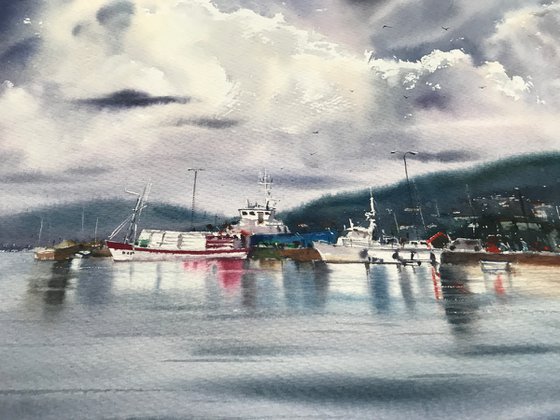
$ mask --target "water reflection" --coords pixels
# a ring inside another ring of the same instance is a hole
[[[487,293],[495,295],[497,302],[502,303],[507,302],[508,296],[512,291],[513,287],[512,278],[512,273],[508,270],[498,270],[494,271],[483,271],[483,279]]]
[[[286,305],[291,311],[310,310],[319,310],[324,309],[327,301],[329,286],[329,271],[325,263],[294,263],[292,264],[287,264],[283,273],[283,281],[284,297]]]
[[[103,259],[95,258],[88,258],[74,261],[72,267],[77,269],[77,273],[76,296],[80,303],[86,306],[92,306],[105,305],[111,303],[113,277],[112,262],[107,258]],[[77,268],[73,265],[77,263]]]
[[[476,293],[471,290],[471,283],[467,277],[467,273],[463,267],[455,266],[442,266],[440,270],[441,276],[441,289],[445,311],[447,321],[452,327],[452,331],[457,334],[463,335],[472,332],[472,324],[478,317],[477,313],[480,307],[480,303]]]
[[[406,267],[398,266],[397,269],[399,273],[399,283],[402,295],[406,308],[408,312],[414,312],[416,303],[411,283],[411,275],[414,275],[414,267]]]
[[[60,311],[64,304],[68,287],[73,276],[72,261],[66,261],[44,262],[35,262],[28,285],[28,292],[31,299],[30,304],[35,305],[35,298],[39,296],[44,304],[42,306],[46,313],[54,314]]]
[[[374,270],[370,270],[369,283],[371,295],[371,300],[374,308],[378,313],[387,314],[391,311],[391,301],[388,284],[389,278],[388,271],[391,267],[385,265],[381,265]]]

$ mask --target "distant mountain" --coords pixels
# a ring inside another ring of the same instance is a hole
[[[103,200],[47,207],[13,215],[0,217],[0,245],[10,247],[14,244],[19,247],[37,244],[42,218],[43,224],[41,243],[45,245],[65,239],[86,240],[94,239],[96,221],[97,223],[97,239],[106,239],[111,232],[131,213],[134,202],[123,200]],[[151,227],[173,230],[190,230],[191,211],[187,208],[163,203],[149,203],[148,207],[143,211],[140,222],[140,226]],[[208,214],[204,212],[196,212],[194,216],[194,225],[196,229],[202,229],[209,225],[222,224],[226,221],[223,215]],[[82,212],[84,216],[83,232],[82,229]]]
[[[387,232],[395,230],[395,217],[399,225],[422,223],[417,213],[404,211],[408,207],[415,207],[417,202],[421,203],[425,224],[430,225],[435,224],[432,231],[440,228],[451,229],[456,227],[451,215],[461,215],[469,216],[479,211],[469,200],[499,194],[505,197],[522,195],[524,201],[530,202],[541,201],[556,205],[560,205],[560,153],[526,155],[464,170],[439,172],[411,178],[410,194],[405,180],[395,185],[373,189],[380,227]],[[292,230],[301,230],[301,225],[307,225],[310,230],[329,228],[339,230],[352,219],[354,223],[364,221],[364,212],[369,210],[369,190],[365,188],[359,192],[328,195],[280,215]]]

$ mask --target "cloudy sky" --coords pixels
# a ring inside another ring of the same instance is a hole
[[[260,196],[256,181],[260,170],[267,168],[275,178],[275,195],[282,210],[327,193],[365,188],[399,181],[405,176],[401,158],[389,151],[419,151],[408,160],[410,176],[447,168],[464,168],[511,155],[560,149],[560,4],[555,1],[519,0],[295,0],[275,1],[243,0],[0,0],[0,213],[11,213],[40,205],[101,197],[124,197],[123,188],[138,189],[149,179],[153,181],[152,199],[190,206],[193,176],[187,168],[203,168],[197,187],[197,207],[231,213],[247,199]]]

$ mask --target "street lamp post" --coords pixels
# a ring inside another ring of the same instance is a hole
[[[400,234],[400,230],[399,225],[397,219],[397,217],[395,213],[392,209],[386,209],[388,213],[393,215],[393,217],[395,225],[397,235]]]
[[[197,176],[199,171],[203,171],[205,169],[199,168],[188,168],[187,170],[190,172],[194,172],[193,191],[192,195],[191,216],[191,230],[195,229],[194,228],[194,222],[195,202],[195,196],[196,190]]]
[[[526,211],[522,195],[519,187],[516,187],[514,188],[518,195],[518,198],[520,203],[520,207],[524,221],[528,229],[529,227],[529,225]]]
[[[413,201],[409,178],[408,174],[406,157],[409,153],[411,155],[415,155],[418,153],[414,151],[407,151],[403,153],[403,158],[405,173],[409,198],[409,204],[412,209],[413,205]],[[399,153],[398,151],[394,150],[389,153],[394,154]]]

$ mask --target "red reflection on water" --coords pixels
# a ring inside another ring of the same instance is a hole
[[[498,274],[494,282],[494,288],[496,292],[496,294],[501,295],[505,294],[505,287],[504,287],[502,278],[501,274]]]
[[[208,274],[215,273],[221,286],[226,289],[234,289],[239,287],[244,270],[243,265],[244,261],[240,259],[218,259],[214,260],[207,259],[203,260],[183,261],[183,269],[186,271],[203,271]]]
[[[244,261],[237,259],[226,259],[222,260],[216,261],[218,268],[218,276],[221,286],[226,289],[234,289],[239,287],[244,270],[243,265]]]
[[[439,271],[438,273],[436,269],[433,265],[431,268],[432,280],[433,280],[434,292],[436,300],[440,300],[441,298],[441,291],[440,287],[438,283],[438,279],[441,277]]]
[[[201,270],[208,271],[209,266],[208,261],[209,260],[188,260],[183,262],[183,269],[187,271],[192,271]]]

